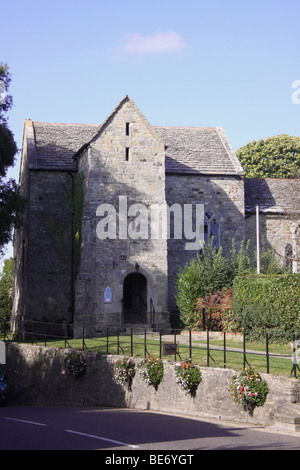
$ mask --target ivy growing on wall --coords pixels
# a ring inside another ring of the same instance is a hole
[[[73,218],[73,235],[74,251],[74,255],[75,269],[77,269],[80,258],[81,239],[82,219],[83,208],[84,198],[84,178],[83,174],[79,172],[73,178],[73,188],[66,191],[69,208]]]
[[[51,244],[52,254],[52,271],[53,269],[53,261],[57,270],[55,276],[59,275],[61,280],[64,297],[69,300],[72,295],[72,280],[70,280],[70,272],[68,260],[71,260],[71,248],[74,256],[73,263],[74,268],[73,279],[76,277],[76,273],[80,257],[81,235],[81,226],[84,196],[84,192],[83,183],[84,185],[83,175],[80,173],[75,175],[67,175],[64,184],[62,185],[64,200],[60,201],[67,210],[66,217],[62,217],[55,214],[47,214],[44,223],[44,228],[48,238],[48,243]],[[46,317],[53,316],[59,309],[59,305],[48,305],[48,300],[44,305],[44,314]],[[51,282],[46,273],[41,273],[45,283]],[[70,241],[71,232],[73,237],[71,247]],[[72,309],[70,304],[69,310]],[[51,281],[54,282],[54,277]]]
[[[74,242],[75,262],[75,266],[77,266],[80,259],[81,236],[82,222],[82,218],[84,198],[84,177],[82,173],[78,173],[74,179],[74,191],[72,204],[73,216],[73,224]]]

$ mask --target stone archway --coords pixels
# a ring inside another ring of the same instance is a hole
[[[124,324],[147,324],[147,289],[147,279],[143,274],[136,272],[127,275],[124,280],[123,285],[123,297],[124,319]]]

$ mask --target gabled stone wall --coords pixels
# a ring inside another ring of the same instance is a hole
[[[147,280],[147,308],[148,314],[147,323],[151,324],[150,313],[150,303],[155,308],[156,324],[163,326],[168,308],[167,301],[167,240],[153,240],[149,229],[148,237],[141,240],[132,239],[126,233],[129,224],[136,216],[126,218],[129,208],[136,203],[150,209],[151,205],[164,203],[165,197],[164,144],[133,104],[128,100],[110,117],[78,160],[78,171],[83,174],[85,195],[83,211],[81,256],[79,271],[76,283],[76,321],[75,330],[81,334],[82,324],[86,325],[88,335],[94,334],[110,326],[121,326],[127,321],[124,317],[123,300],[124,295],[123,288],[126,276],[135,272],[142,274]],[[97,208],[108,203],[116,213],[117,232],[114,240],[110,234],[107,239],[100,239],[96,228],[106,214]],[[111,290],[113,300],[109,303],[104,302],[104,292],[107,287]],[[121,216],[125,216],[125,233],[119,234]]]

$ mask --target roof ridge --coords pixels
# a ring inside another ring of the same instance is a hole
[[[223,128],[223,127],[220,126],[216,128],[217,133],[223,146],[229,157],[235,169],[237,174],[242,175],[244,175],[244,171],[240,162],[237,157]]]
[[[216,127],[200,126],[155,126],[155,125],[151,127],[157,128],[161,128],[166,129],[170,128],[171,129],[207,129],[214,130],[218,129]]]
[[[50,125],[67,126],[93,126],[98,127],[101,125],[99,124],[78,123],[62,123],[52,122],[36,121],[32,121],[34,125],[35,124],[43,124]]]

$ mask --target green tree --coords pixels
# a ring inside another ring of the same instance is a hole
[[[176,293],[175,297],[180,313],[180,319],[184,322],[186,317],[193,311],[195,307],[196,299],[220,290],[224,287],[232,284],[232,273],[229,262],[223,255],[222,247],[217,251],[213,246],[213,240],[208,244],[204,242],[202,253],[191,260],[189,264],[179,270],[176,280]]]
[[[197,310],[196,305],[196,299],[202,299],[209,295],[220,292],[225,288],[232,287],[235,276],[256,275],[256,256],[250,256],[249,251],[250,240],[240,243],[237,250],[235,242],[233,238],[231,253],[225,257],[221,248],[217,250],[213,247],[213,240],[208,244],[204,243],[202,253],[198,255],[182,268],[179,269],[176,279],[176,292],[175,297],[182,323],[185,324],[187,317]],[[284,269],[280,267],[273,248],[268,246],[262,238],[260,255],[261,263],[261,274],[276,274],[283,273]]]
[[[8,121],[7,112],[12,107],[13,101],[12,96],[7,93],[11,82],[11,75],[6,64],[0,63],[0,254],[3,253],[3,247],[11,240],[13,227],[19,225],[21,220],[21,214],[25,203],[19,193],[19,189],[17,183],[12,179],[7,180],[6,177],[9,167],[13,166],[15,162],[15,156],[18,149],[12,133],[8,126]]]
[[[10,319],[12,310],[13,288],[13,258],[10,258],[4,261],[4,265],[2,273],[0,277],[0,331],[2,326],[4,328],[4,320],[8,320]],[[5,324],[7,329],[9,326],[9,321]]]
[[[236,154],[244,170],[246,177],[257,178],[295,178],[300,176],[300,138],[283,134],[276,136],[251,142],[237,150]]]

